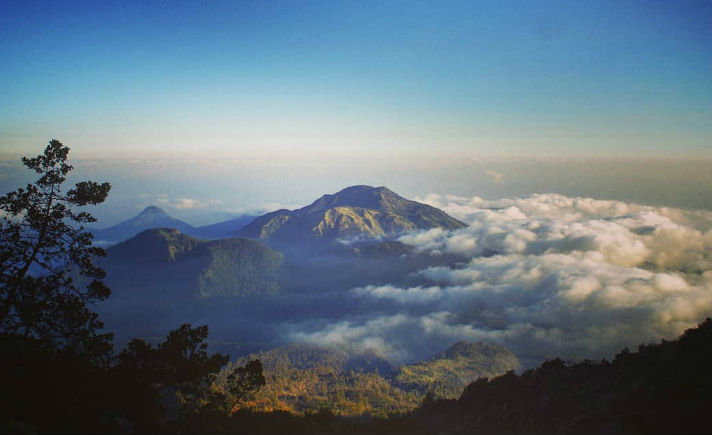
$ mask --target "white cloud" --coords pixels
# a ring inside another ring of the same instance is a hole
[[[199,205],[202,205],[197,201],[192,199],[186,198],[178,198],[180,199],[176,200],[173,206],[178,209],[193,209],[199,207]]]
[[[208,199],[178,198],[170,198],[160,194],[154,201],[159,205],[170,209],[181,210],[216,209],[220,209],[223,204],[221,200],[212,199]]]
[[[342,324],[338,335],[353,345],[366,339],[383,339],[383,347],[401,355],[413,355],[420,345],[447,339],[489,340],[505,344],[529,365],[551,356],[582,358],[608,357],[623,347],[673,337],[712,314],[712,212],[688,211],[550,194],[492,201],[477,198],[430,195],[422,200],[442,209],[469,224],[467,228],[450,232],[438,228],[406,235],[399,240],[423,252],[458,254],[465,262],[456,266],[426,268],[416,274],[426,282],[409,288],[392,285],[366,286],[352,290],[351,295],[364,301],[390,304],[392,310],[364,320]],[[394,317],[409,326],[419,341],[375,328],[373,321]],[[313,337],[321,337],[334,329],[326,328]]]
[[[492,180],[496,183],[500,182],[502,178],[502,174],[501,173],[490,170],[486,170],[485,173],[487,175],[492,178]]]
[[[354,322],[345,321],[337,323],[319,331],[309,333],[298,331],[291,333],[291,341],[306,341],[325,346],[343,347],[355,353],[368,352],[392,360],[402,360],[407,358],[405,350],[397,344],[396,340],[388,339],[401,332],[405,328],[409,328],[412,323],[412,319],[405,315],[398,315],[377,317],[359,324]]]

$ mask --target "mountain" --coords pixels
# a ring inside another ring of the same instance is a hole
[[[469,385],[458,400],[439,400],[426,403],[407,419],[407,423],[425,433],[471,434],[478,433],[709,433],[710,392],[712,388],[712,319],[708,318],[695,328],[688,329],[677,339],[656,344],[640,345],[636,353],[624,348],[611,362],[585,360],[577,363],[565,362],[558,358],[544,362],[538,367],[518,375],[511,373],[489,380],[479,380]]]
[[[327,409],[337,415],[350,416],[368,415],[385,417],[390,414],[411,411],[421,403],[427,392],[448,391],[448,397],[458,397],[466,385],[482,376],[496,376],[519,367],[518,359],[503,347],[480,343],[472,344],[460,342],[449,349],[434,356],[429,360],[402,367],[398,369],[385,360],[371,353],[349,353],[345,349],[302,344],[293,344],[246,356],[231,364],[219,377],[217,384],[218,389],[232,367],[244,365],[249,360],[258,359],[262,362],[267,384],[249,399],[251,410],[265,411],[280,410],[298,413]]]
[[[491,378],[520,368],[520,363],[516,356],[504,347],[499,345],[482,343],[467,343],[462,341],[455,344],[450,348],[426,361],[407,366],[401,368],[396,378],[399,384],[409,389],[415,389],[423,393],[430,392],[436,397],[445,398],[458,398],[466,386],[479,378]]]
[[[266,294],[273,294],[277,289],[276,273],[282,261],[282,254],[258,242],[236,238],[209,241],[197,239],[182,233],[176,229],[159,228],[147,230],[132,238],[107,249],[107,256],[97,262],[107,273],[106,283],[115,291],[124,287],[125,282],[141,281],[142,292],[155,291],[159,288],[178,288],[187,290],[192,297],[200,299],[218,296],[242,296]]]
[[[259,217],[236,234],[241,237],[264,240],[275,243],[294,243],[314,241],[326,241],[390,238],[413,230],[437,228],[454,229],[463,228],[465,224],[453,218],[437,208],[403,198],[386,187],[352,186],[332,195],[324,195],[308,206],[295,210],[279,210]]]
[[[216,239],[234,237],[235,233],[253,221],[258,215],[241,215],[232,219],[214,224],[198,227],[193,231],[189,233],[195,237],[209,239]]]
[[[111,227],[101,229],[91,230],[96,241],[112,242],[117,243],[128,239],[136,235],[145,230],[155,228],[174,228],[184,233],[191,234],[195,229],[194,227],[185,222],[170,216],[163,210],[156,206],[149,206],[136,216]]]
[[[98,311],[108,328],[123,335],[133,332],[159,332],[164,324],[168,328],[196,317],[210,317],[217,307],[230,308],[225,300],[253,299],[276,294],[279,289],[279,272],[283,258],[282,254],[256,241],[235,238],[210,241],[196,239],[177,230],[160,228],[147,230],[128,240],[107,249],[107,256],[96,261],[106,272],[105,282],[112,290],[112,296],[98,306]],[[209,301],[214,301],[212,308],[204,308]]]

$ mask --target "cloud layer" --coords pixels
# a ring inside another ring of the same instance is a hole
[[[429,255],[457,254],[463,262],[445,267],[431,267],[416,272],[423,285],[405,288],[394,285],[372,285],[350,290],[351,297],[378,307],[374,312],[308,332],[294,332],[294,338],[376,351],[393,359],[401,359],[419,355],[428,346],[440,343],[440,349],[459,339],[494,341],[506,345],[527,365],[533,365],[548,357],[558,356],[575,359],[609,357],[623,347],[673,337],[712,314],[712,212],[649,207],[621,202],[547,194],[494,201],[472,198],[431,195],[420,200],[442,209],[469,224],[467,228],[451,232],[439,229],[405,235],[400,240]]]

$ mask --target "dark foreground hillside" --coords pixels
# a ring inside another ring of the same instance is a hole
[[[183,327],[180,332],[171,333],[167,342],[153,350],[140,342],[121,354],[117,366],[103,369],[79,364],[68,355],[58,355],[48,358],[40,351],[37,359],[7,359],[8,355],[18,355],[12,341],[5,337],[1,350],[4,387],[11,393],[3,396],[0,418],[0,432],[93,432],[116,433],[149,432],[172,433],[391,433],[475,434],[480,433],[710,433],[712,405],[712,319],[708,319],[696,328],[688,330],[677,340],[639,347],[638,352],[622,351],[611,361],[568,363],[556,359],[518,375],[511,373],[489,380],[480,379],[469,385],[459,399],[434,399],[427,394],[419,408],[409,414],[394,414],[386,418],[352,418],[337,416],[327,409],[311,410],[299,415],[284,411],[261,412],[243,408],[231,413],[217,403],[227,403],[219,391],[203,397],[209,401],[192,411],[176,414],[157,396],[157,388],[172,387],[193,395],[198,384],[188,380],[214,370],[226,360],[222,356],[208,357],[203,351],[173,354],[172,347],[183,348],[184,344],[170,344],[171,340],[182,340],[198,331]],[[206,329],[194,338],[201,341],[206,335]]]
[[[422,428],[424,432],[456,434],[489,433],[711,433],[712,427],[709,417],[712,407],[712,320],[708,319],[696,328],[688,330],[677,340],[650,345],[641,345],[636,353],[625,350],[616,355],[613,361],[566,363],[558,359],[547,362],[518,376],[512,373],[490,380],[479,380],[469,385],[457,401],[429,401],[405,421]]]
[[[509,433],[710,433],[712,426],[708,417],[712,411],[712,319],[708,319],[696,328],[687,330],[679,339],[640,347],[636,353],[624,349],[611,361],[568,363],[558,359],[549,361],[520,375],[511,373],[489,380],[481,379],[469,385],[458,400],[433,400],[427,397],[417,410],[407,415],[394,415],[387,419],[375,419],[367,422],[337,417],[327,411],[308,413],[302,416],[291,415],[285,412],[259,413],[244,411],[235,413],[220,429],[233,433],[423,433],[446,434]]]
[[[283,411],[303,415],[320,411],[346,417],[385,417],[392,414],[409,412],[418,406],[427,394],[441,398],[459,397],[466,385],[481,377],[492,377],[520,367],[518,359],[504,347],[492,344],[459,342],[427,360],[395,368],[387,361],[369,352],[353,353],[337,348],[329,348],[305,344],[293,344],[246,356],[228,364],[218,377],[215,386],[220,389],[221,383],[234,367],[238,367],[256,359],[262,362],[266,384],[259,390],[249,395],[239,408],[254,411]]]

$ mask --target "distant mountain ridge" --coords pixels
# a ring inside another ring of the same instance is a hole
[[[458,399],[424,402],[420,408],[407,417],[409,427],[418,428],[420,433],[475,434],[521,434],[525,433],[574,434],[596,434],[709,433],[710,391],[712,387],[712,320],[708,317],[695,328],[688,329],[677,339],[654,344],[640,345],[636,351],[624,349],[611,360],[567,362],[559,358],[547,360],[537,367],[519,374],[510,373],[488,380],[481,379],[468,385]]]
[[[213,224],[206,225],[198,227],[190,234],[196,237],[207,239],[217,239],[234,237],[234,234],[242,228],[252,222],[258,215],[246,214],[231,219]]]
[[[234,233],[255,219],[256,215],[243,215],[224,221],[213,224],[195,227],[181,220],[171,216],[159,207],[152,205],[147,207],[135,217],[125,220],[114,226],[102,229],[93,229],[89,230],[94,234],[94,240],[99,241],[115,243],[121,242],[129,239],[148,229],[167,228],[174,228],[185,234],[198,238],[211,239],[217,239],[234,237]]]
[[[466,225],[437,208],[403,198],[386,187],[375,187],[360,185],[346,188],[334,194],[327,194],[305,207],[292,211],[284,209],[261,216],[237,232],[237,236],[279,243],[293,243],[313,241],[324,241],[331,242],[339,240],[389,238],[414,230],[435,228],[454,229],[462,228]]]
[[[326,347],[310,344],[290,344],[243,357],[228,366],[243,365],[248,361],[257,358],[262,362],[268,384],[249,399],[249,407],[255,410],[283,410],[296,413],[303,413],[325,408],[338,415],[347,416],[369,415],[382,417],[390,414],[410,411],[420,404],[427,393],[431,392],[437,397],[459,397],[465,386],[482,376],[493,377],[520,367],[518,359],[504,347],[492,344],[459,342],[447,350],[439,353],[428,360],[397,368],[385,360],[370,352],[354,354],[340,347]],[[223,381],[227,370],[221,374]]]
[[[163,209],[152,205],[147,207],[135,217],[123,221],[116,225],[107,228],[90,230],[94,235],[94,239],[98,241],[119,242],[126,240],[146,230],[154,228],[174,228],[184,233],[190,234],[196,230],[193,226],[181,220],[171,217]]]
[[[516,356],[504,347],[500,345],[479,342],[471,343],[460,341],[444,351],[425,361],[402,367],[397,376],[397,380],[401,385],[424,392],[431,391],[436,397],[447,398],[458,398],[465,387],[478,378],[491,378],[520,368],[520,363]]]
[[[386,187],[375,187],[360,185],[346,188],[334,194],[325,194],[308,206],[295,210],[281,209],[261,216],[243,215],[223,222],[197,227],[170,216],[158,206],[149,206],[136,216],[111,227],[91,230],[96,241],[115,243],[127,240],[145,230],[159,228],[174,228],[193,237],[212,239],[239,237],[254,239],[277,243],[295,243],[304,242],[392,238],[407,232],[434,228],[457,229],[466,225],[437,208],[403,198]]]
[[[108,248],[106,257],[96,259],[96,264],[106,271],[105,283],[111,288],[112,297],[98,304],[96,309],[108,329],[122,336],[154,334],[158,331],[170,329],[179,318],[183,321],[199,314],[206,304],[225,306],[247,300],[273,296],[279,291],[279,273],[283,258],[282,254],[256,241],[235,238],[210,241],[196,239],[177,230],[164,228],[147,230],[128,240]]]
[[[126,281],[130,283],[138,280],[143,288],[154,292],[164,288],[168,292],[181,290],[184,294],[198,299],[219,296],[252,296],[275,293],[278,287],[276,272],[283,259],[282,254],[258,242],[236,238],[207,241],[194,238],[175,229],[161,228],[147,230],[132,238],[107,249],[107,257],[98,260],[98,264],[107,271],[106,280],[113,290],[122,292],[134,290],[124,285]]]

